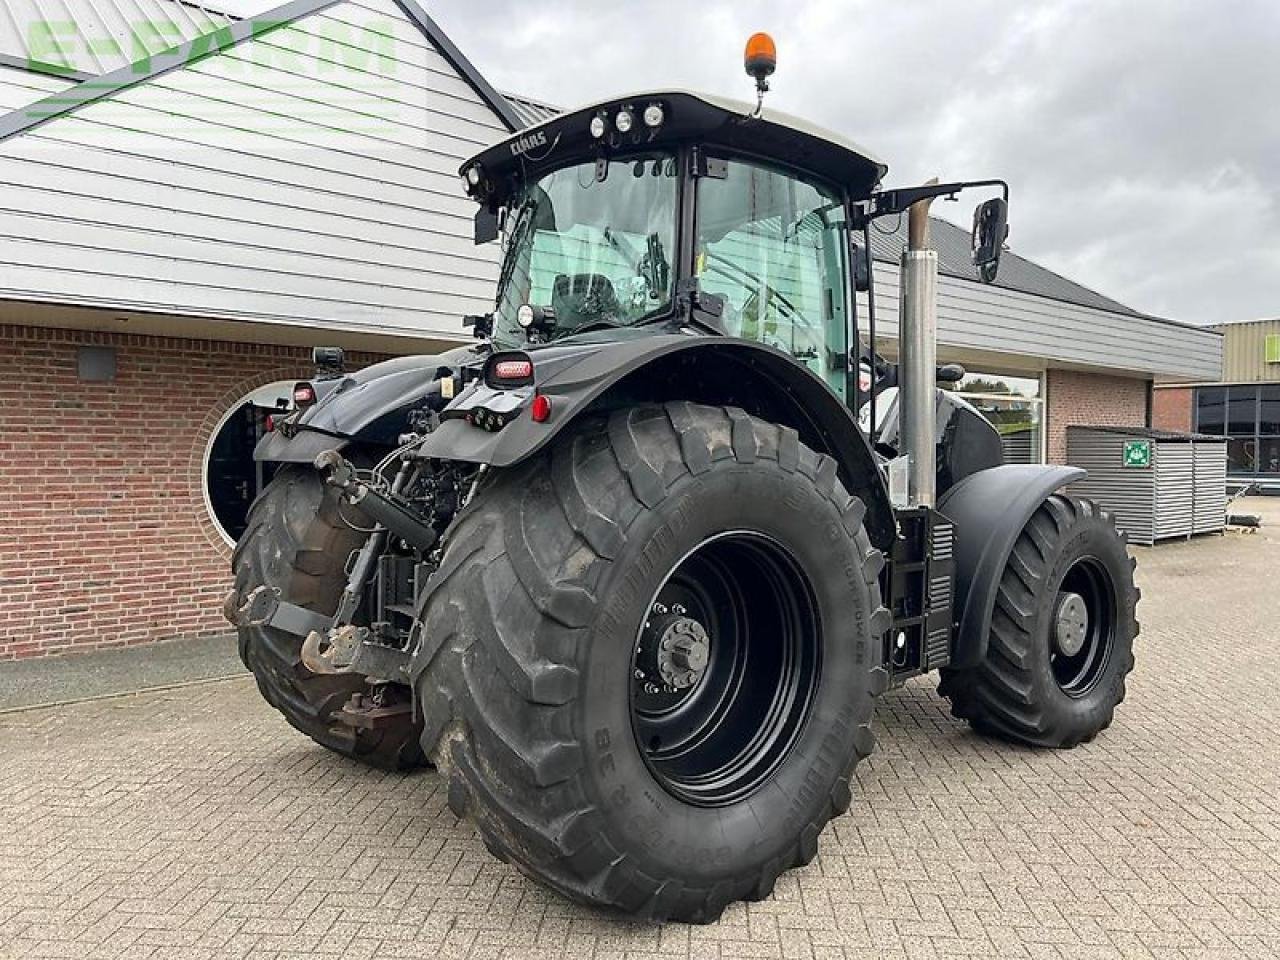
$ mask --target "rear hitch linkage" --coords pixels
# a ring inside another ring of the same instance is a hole
[[[369,646],[370,629],[351,622],[391,534],[425,554],[435,547],[440,535],[399,493],[407,471],[401,471],[389,492],[383,492],[359,477],[355,468],[335,450],[322,452],[313,463],[328,484],[336,488],[348,503],[358,506],[376,525],[356,556],[334,615],[327,616],[282,600],[279,588],[260,586],[243,598],[233,589],[224,605],[224,616],[239,627],[268,626],[305,638],[299,653],[304,666],[314,674],[375,673],[403,683],[406,662],[399,651],[375,651]]]
[[[311,628],[290,631],[306,635],[299,654],[304,666],[315,674],[363,673],[370,669],[383,673],[402,673],[405,666],[401,657],[392,657],[394,664],[366,664],[370,629],[351,622],[390,533],[424,553],[433,549],[439,538],[438,532],[398,495],[406,472],[401,471],[389,492],[383,492],[360,478],[355,468],[335,450],[329,450],[318,455],[313,464],[327,483],[337,489],[347,502],[360,508],[376,525],[356,556],[345,588],[332,618],[323,618],[311,613],[312,621],[299,625]]]
[[[349,503],[358,507],[372,520],[413,547],[425,553],[434,548],[439,538],[438,532],[407,503],[398,496],[394,488],[388,494],[381,491],[359,478],[354,467],[335,450],[323,451],[315,458],[314,465],[328,484],[338,489]]]

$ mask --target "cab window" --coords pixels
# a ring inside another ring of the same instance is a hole
[[[772,345],[792,355],[844,397],[847,348],[844,207],[837,193],[762,165],[731,159],[724,179],[705,177],[698,180],[698,220],[695,251],[695,269],[702,291],[723,298],[722,322],[729,334]]]

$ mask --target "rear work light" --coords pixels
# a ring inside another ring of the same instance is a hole
[[[484,383],[492,389],[505,391],[531,384],[534,379],[534,366],[530,357],[522,352],[511,351],[493,355],[484,369]]]
[[[310,405],[316,402],[316,393],[314,388],[310,383],[301,382],[295,384],[292,395],[295,406],[302,407]]]
[[[533,363],[527,359],[512,359],[497,362],[494,366],[493,371],[495,378],[501,380],[527,380],[533,376]]]

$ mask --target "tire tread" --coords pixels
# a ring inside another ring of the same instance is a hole
[[[584,757],[571,735],[569,698],[577,681],[578,657],[600,570],[622,551],[629,519],[662,501],[670,484],[729,456],[744,464],[767,458],[808,478],[834,506],[859,545],[872,625],[887,625],[889,617],[875,586],[885,558],[871,546],[861,522],[866,509],[838,483],[834,461],[801,445],[796,431],[757,420],[734,408],[710,408],[677,401],[660,407],[625,409],[582,425],[545,455],[517,469],[453,526],[446,538],[446,567],[454,543],[484,542],[453,569],[454,584],[434,587],[439,595],[425,613],[424,633],[430,633],[432,616],[462,589],[465,601],[451,604],[460,622],[417,678],[420,702],[449,705],[433,711],[423,733],[423,747],[449,779],[451,807],[474,822],[487,846],[504,860],[572,898],[663,919],[711,922],[735,899],[768,896],[781,872],[812,860],[825,822],[848,808],[853,765],[871,750],[870,707],[857,721],[849,762],[816,818],[803,826],[789,854],[764,863],[757,873],[702,889],[647,875],[597,828],[603,819],[588,800],[580,778]],[[537,670],[560,671],[555,697],[539,696],[534,682],[523,682]],[[566,546],[560,563],[541,563],[533,531],[541,541]],[[502,592],[475,587],[485,582],[502,585]],[[878,693],[884,686],[874,676],[869,688]]]
[[[1133,656],[1127,644],[1120,653],[1126,658],[1115,701],[1108,703],[1098,728],[1082,733],[1059,729],[1043,703],[1038,704],[1034,676],[1036,639],[1036,598],[1048,576],[1061,542],[1083,521],[1100,519],[1117,539],[1124,539],[1115,528],[1114,518],[1090,501],[1056,494],[1046,499],[1025,526],[1016,542],[999,583],[985,658],[974,667],[943,669],[938,691],[951,700],[952,714],[982,732],[1034,746],[1072,747],[1092,739],[1111,724],[1115,709],[1125,697],[1124,677],[1133,667]],[[1130,582],[1116,585],[1138,596],[1131,580],[1134,564],[1128,564]],[[1137,621],[1131,619],[1127,626],[1130,638],[1137,635]],[[1120,612],[1128,611],[1132,605],[1121,603]]]

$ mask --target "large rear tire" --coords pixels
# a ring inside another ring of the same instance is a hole
[[[872,750],[872,700],[887,684],[877,644],[890,619],[880,602],[877,578],[884,561],[863,530],[864,505],[840,486],[834,462],[799,443],[795,431],[751,418],[741,411],[676,403],[618,412],[574,427],[547,452],[494,480],[452,527],[424,609],[424,635],[439,644],[416,684],[426,717],[424,745],[447,780],[450,806],[472,819],[493,854],[576,900],[651,917],[709,923],[733,900],[767,897],[781,872],[814,858],[821,829],[850,804],[852,767]]]
[[[1125,678],[1134,666],[1133,642],[1138,632],[1135,610],[1139,594],[1133,579],[1134,564],[1111,516],[1090,501],[1053,494],[1038,509],[1021,532],[1001,578],[985,658],[975,668],[943,670],[939,690],[952,701],[952,712],[981,732],[1035,746],[1072,747],[1092,739],[1112,722],[1115,709],[1126,695]]]
[[[261,585],[278,589],[281,600],[324,614],[333,614],[346,582],[345,566],[351,553],[360,547],[366,537],[340,518],[336,491],[324,485],[318,473],[309,467],[285,465],[251,507],[247,528],[237,545],[232,558],[237,604]],[[268,626],[239,627],[239,656],[255,677],[262,696],[298,730],[337,753],[386,769],[408,769],[425,763],[419,743],[419,726],[410,719],[373,730],[359,730],[331,719],[353,693],[366,690],[364,678],[357,675],[326,675],[312,673],[300,660],[303,638]],[[348,509],[349,519],[358,520],[359,515]]]

